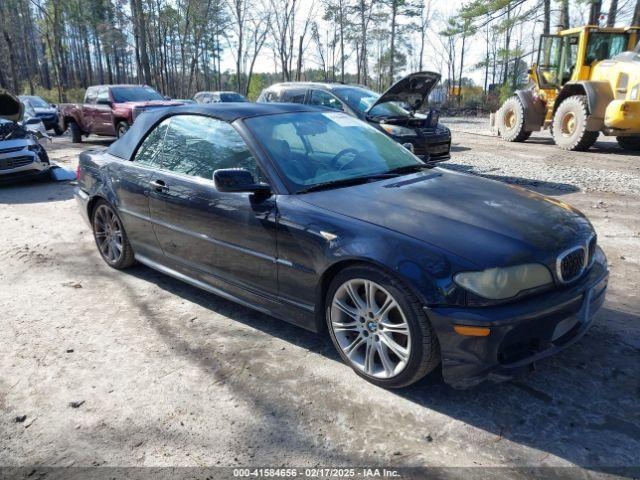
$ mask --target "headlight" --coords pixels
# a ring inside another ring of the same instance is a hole
[[[415,130],[408,128],[396,125],[388,124],[380,124],[381,128],[386,132],[392,135],[397,136],[416,136]]]
[[[454,280],[458,285],[484,298],[494,300],[506,299],[516,296],[519,292],[552,283],[552,277],[546,266],[539,264],[527,264],[503,268],[496,268],[475,272],[463,272],[455,275]]]

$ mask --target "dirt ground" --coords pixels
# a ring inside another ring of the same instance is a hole
[[[592,329],[581,341],[560,354],[538,364],[538,369],[515,381],[457,392],[443,384],[436,374],[403,391],[384,391],[363,381],[341,363],[329,340],[203,292],[140,265],[123,273],[108,268],[98,256],[90,231],[80,217],[68,183],[32,183],[0,188],[0,466],[186,466],[375,466],[486,467],[581,466],[581,475],[600,475],[611,467],[640,466],[640,192],[632,186],[640,179],[640,157],[626,154],[613,142],[601,141],[588,153],[567,153],[552,145],[547,134],[536,135],[526,144],[507,144],[462,121],[453,123],[453,158],[443,166],[525,185],[578,207],[592,220],[610,262],[611,276],[607,300]],[[62,136],[47,147],[53,160],[74,170],[80,150],[110,143],[96,138],[77,146]],[[469,478],[471,470],[442,470],[440,478]],[[514,477],[510,470],[495,470],[491,478]],[[601,177],[593,190],[584,173]]]

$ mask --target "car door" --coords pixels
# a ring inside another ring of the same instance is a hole
[[[98,87],[94,118],[94,126],[93,131],[98,134],[105,135],[115,135],[115,129],[113,121],[112,108],[112,103],[109,94],[109,89],[106,87]]]
[[[122,161],[112,162],[109,166],[111,185],[117,199],[117,207],[135,252],[138,254],[157,259],[162,258],[162,253],[150,219],[149,204],[149,194],[151,190],[151,178],[159,169],[164,138],[169,124],[169,120],[165,120],[153,129],[142,142],[131,161]]]
[[[81,107],[81,119],[82,123],[81,127],[87,132],[93,132],[95,115],[96,111],[97,89],[96,87],[89,87],[86,92],[84,102]]]
[[[345,111],[341,101],[335,97],[335,96],[328,92],[316,89],[312,89],[309,97],[308,104],[329,108],[340,111]]]
[[[242,138],[230,124],[213,118],[193,115],[177,115],[172,117],[165,139],[162,160],[162,169],[151,180],[155,185],[150,194],[150,213],[158,240],[167,259],[180,265],[197,275],[206,274],[245,290],[277,294],[276,251],[276,209],[275,196],[261,197],[248,193],[227,193],[217,191],[213,181],[213,171],[223,168],[247,168],[259,179],[261,175],[255,159]]]

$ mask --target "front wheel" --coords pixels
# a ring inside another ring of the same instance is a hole
[[[515,96],[505,101],[500,110],[498,117],[499,126],[498,127],[501,136],[505,141],[514,142],[523,142],[529,138],[532,132],[525,130],[525,119],[524,108],[521,101]]]
[[[615,137],[620,147],[627,150],[640,151],[640,135],[634,135],[632,136],[621,136]]]
[[[104,261],[113,268],[118,269],[123,269],[129,267],[135,263],[134,254],[126,233],[119,216],[111,205],[103,200],[99,200],[93,211],[92,222],[94,238],[99,251]]]
[[[592,146],[597,140],[599,133],[598,131],[587,131],[587,124],[589,116],[586,97],[582,95],[574,95],[563,101],[557,109],[553,118],[552,132],[555,144],[564,150],[579,151],[586,150]]]
[[[117,124],[116,129],[116,138],[120,138],[127,132],[129,128],[129,124],[125,121],[121,121]]]
[[[63,134],[64,132],[60,126],[59,125],[55,125],[53,129],[56,136],[59,136]]]
[[[436,368],[440,361],[439,345],[433,327],[426,316],[418,299],[402,284],[381,270],[368,266],[355,266],[341,271],[331,282],[326,299],[325,309],[328,328],[333,342],[342,359],[359,375],[372,383],[385,388],[400,388],[414,383]]]
[[[78,125],[75,121],[70,121],[69,123],[69,127],[71,134],[73,144],[74,143],[81,143],[82,141],[82,133]]]

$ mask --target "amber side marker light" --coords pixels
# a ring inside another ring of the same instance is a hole
[[[468,336],[488,336],[490,333],[490,329],[483,327],[461,326],[454,326],[455,332],[461,335]]]

